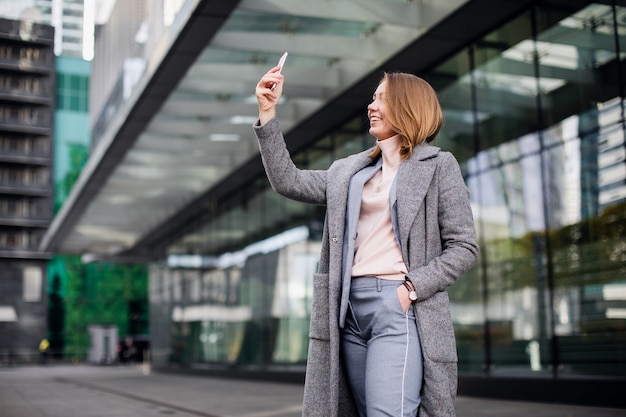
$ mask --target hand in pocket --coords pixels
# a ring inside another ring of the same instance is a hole
[[[403,285],[401,285],[397,287],[397,295],[403,312],[406,313],[409,309],[410,308],[412,303],[410,299],[409,298],[409,290]]]

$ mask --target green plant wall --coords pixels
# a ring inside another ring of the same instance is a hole
[[[90,344],[88,326],[92,324],[114,325],[118,328],[120,339],[127,335],[149,335],[147,301],[148,279],[147,267],[143,265],[130,265],[103,263],[83,264],[79,257],[64,257],[67,274],[67,288],[64,305],[65,309],[65,356],[77,360],[85,360]]]

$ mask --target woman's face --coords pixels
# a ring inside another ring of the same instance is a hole
[[[379,85],[374,93],[372,102],[368,106],[367,108],[370,125],[369,133],[378,140],[384,140],[390,138],[396,134],[393,129],[390,122],[385,117],[385,104],[384,97],[386,85],[385,81],[379,84]]]

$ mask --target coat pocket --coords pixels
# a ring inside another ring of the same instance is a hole
[[[420,339],[424,356],[433,361],[438,362],[457,362],[457,356],[455,336],[450,310],[448,293],[444,292],[439,292],[428,299],[418,303],[415,305]]]
[[[329,323],[329,274],[323,273],[315,273],[313,281],[313,295],[311,309],[309,336],[310,338],[324,340],[330,340]]]

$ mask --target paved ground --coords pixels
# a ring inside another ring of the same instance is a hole
[[[142,367],[100,367],[85,365],[50,365],[52,366],[0,368],[0,417],[162,417],[166,416],[183,417],[199,416],[204,417],[299,417],[301,413],[302,385],[296,384],[260,382],[152,372]],[[458,417],[626,417],[626,410],[494,400],[460,397],[457,402]]]

